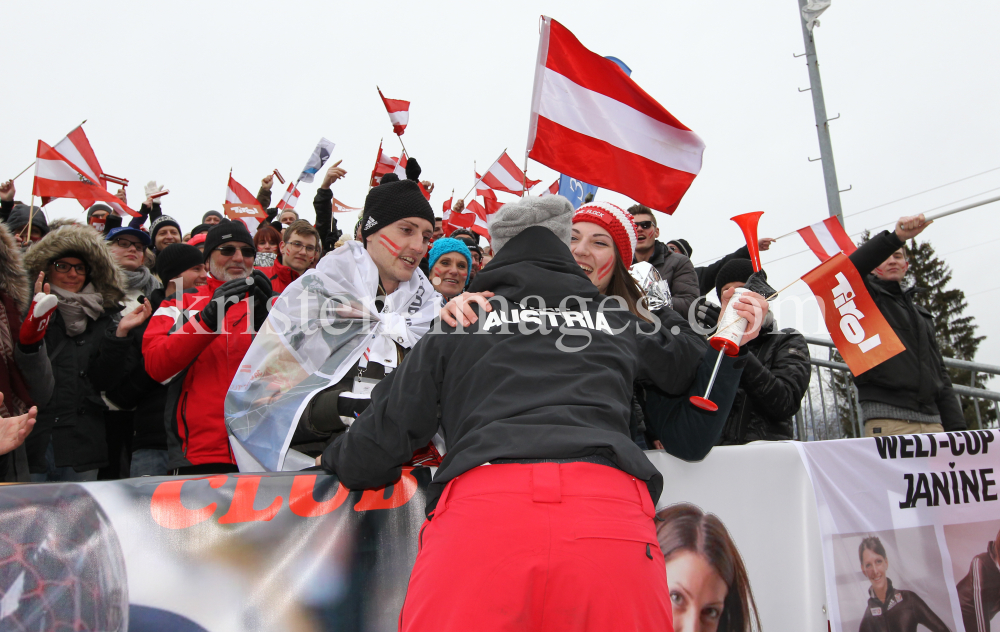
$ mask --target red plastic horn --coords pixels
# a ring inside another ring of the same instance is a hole
[[[741,229],[745,237],[747,244],[753,269],[755,272],[759,272],[762,268],[760,260],[757,233],[758,222],[763,212],[751,212],[732,217],[731,220],[737,223]]]

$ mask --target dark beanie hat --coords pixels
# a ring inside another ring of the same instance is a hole
[[[434,220],[433,211],[429,203],[424,197],[418,184],[410,179],[381,185],[372,189],[367,195],[364,206],[362,230],[362,237],[366,239],[370,235],[399,220],[412,217],[425,219],[433,228]]]
[[[676,246],[680,252],[680,253],[689,258],[691,258],[693,252],[687,240],[683,239],[675,239],[667,242],[667,244],[672,244]]]
[[[252,237],[244,224],[238,221],[223,221],[223,222],[211,228],[206,235],[203,258],[203,262],[207,262],[213,250],[225,243],[233,241],[241,242],[255,249]]]
[[[716,290],[720,300],[722,296],[724,286],[729,283],[736,282],[746,283],[750,277],[754,272],[751,261],[747,259],[733,259],[726,263],[717,274],[715,284]]]
[[[152,222],[150,229],[150,240],[155,244],[156,235],[159,230],[164,227],[171,226],[177,229],[178,233],[182,233],[179,223],[173,218],[167,215],[162,215]]]
[[[382,184],[386,184],[400,181],[398,175],[394,173],[389,173],[384,175],[383,175],[380,181],[380,185]]]
[[[88,223],[89,222],[94,212],[99,211],[105,211],[110,216],[115,214],[114,210],[108,205],[101,203],[97,203],[88,208],[86,215]]]
[[[420,175],[422,170],[416,159],[409,158],[405,167],[406,179],[414,181],[418,181]]]
[[[212,225],[202,223],[193,228],[190,233],[190,237],[193,237],[201,233],[207,232],[208,230],[212,228]]]
[[[155,270],[164,285],[187,270],[204,263],[204,257],[201,251],[197,247],[181,243],[169,244],[158,254],[156,259]]]
[[[6,223],[9,230],[13,233],[19,231],[27,225],[30,217],[32,226],[38,228],[43,236],[49,233],[49,229],[46,218],[40,207],[35,206],[33,215],[30,207],[22,203],[16,203],[13,208]]]
[[[214,210],[210,210],[204,214],[202,219],[202,223],[205,223],[205,221],[208,217],[213,216],[217,217],[221,219],[225,219],[223,215],[219,212]]]

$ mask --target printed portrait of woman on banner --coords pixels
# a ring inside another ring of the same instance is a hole
[[[868,536],[861,541],[858,552],[862,572],[870,583],[868,604],[859,628],[859,632],[917,632],[918,624],[933,632],[951,632],[947,625],[931,610],[919,595],[909,590],[896,589],[887,575],[889,564],[888,556],[882,543],[877,536]]]
[[[744,562],[726,527],[718,517],[688,503],[681,503],[664,508],[656,515],[658,540],[665,559],[668,584],[673,611],[673,632],[760,632],[761,625]]]

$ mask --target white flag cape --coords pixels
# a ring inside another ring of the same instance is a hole
[[[397,365],[395,343],[410,349],[428,331],[440,307],[439,296],[420,269],[387,298],[381,314],[374,305],[379,278],[375,264],[360,243],[349,241],[287,287],[272,307],[269,317],[247,352],[230,387],[225,402],[225,417],[231,444],[241,471],[291,471],[313,466],[313,459],[288,448],[299,420],[309,401],[320,391],[339,382],[364,354],[391,370]]]

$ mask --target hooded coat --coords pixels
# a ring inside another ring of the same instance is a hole
[[[71,252],[80,257],[89,265],[88,280],[102,297],[104,312],[95,319],[88,318],[85,330],[76,336],[68,335],[59,308],[49,324],[43,342],[33,350],[18,344],[15,355],[39,409],[36,425],[25,443],[32,474],[46,472],[45,453],[51,441],[57,467],[73,467],[78,473],[107,465],[107,448],[105,436],[105,414],[108,409],[100,393],[121,378],[121,363],[116,360],[127,351],[130,337],[116,338],[115,333],[124,295],[124,277],[98,233],[88,226],[72,223],[53,230],[28,250],[23,259],[29,280],[36,278],[52,260]]]
[[[0,417],[24,415],[33,404],[26,381],[14,359],[14,349],[22,321],[21,314],[27,308],[29,300],[29,284],[23,266],[21,253],[9,231],[0,224],[0,363],[4,364],[0,375],[0,391],[3,395],[3,402],[0,406]],[[28,477],[26,452],[23,446],[12,453],[0,456],[0,482],[27,481]]]
[[[672,395],[688,392],[706,346],[678,314],[664,308],[658,331],[619,306],[598,308],[604,298],[574,260],[566,244],[547,228],[533,225],[511,239],[476,277],[472,291],[494,291],[493,312],[479,314],[477,322],[464,333],[443,325],[423,336],[399,367],[373,388],[370,407],[323,454],[322,465],[351,489],[375,488],[400,478],[400,466],[439,432],[448,449],[431,485],[426,511],[431,512],[446,482],[493,459],[569,459],[596,456],[608,459],[621,469],[646,483],[655,502],[663,488],[662,476],[630,438],[629,423],[635,379]],[[546,309],[536,309],[538,297],[543,298]]]

